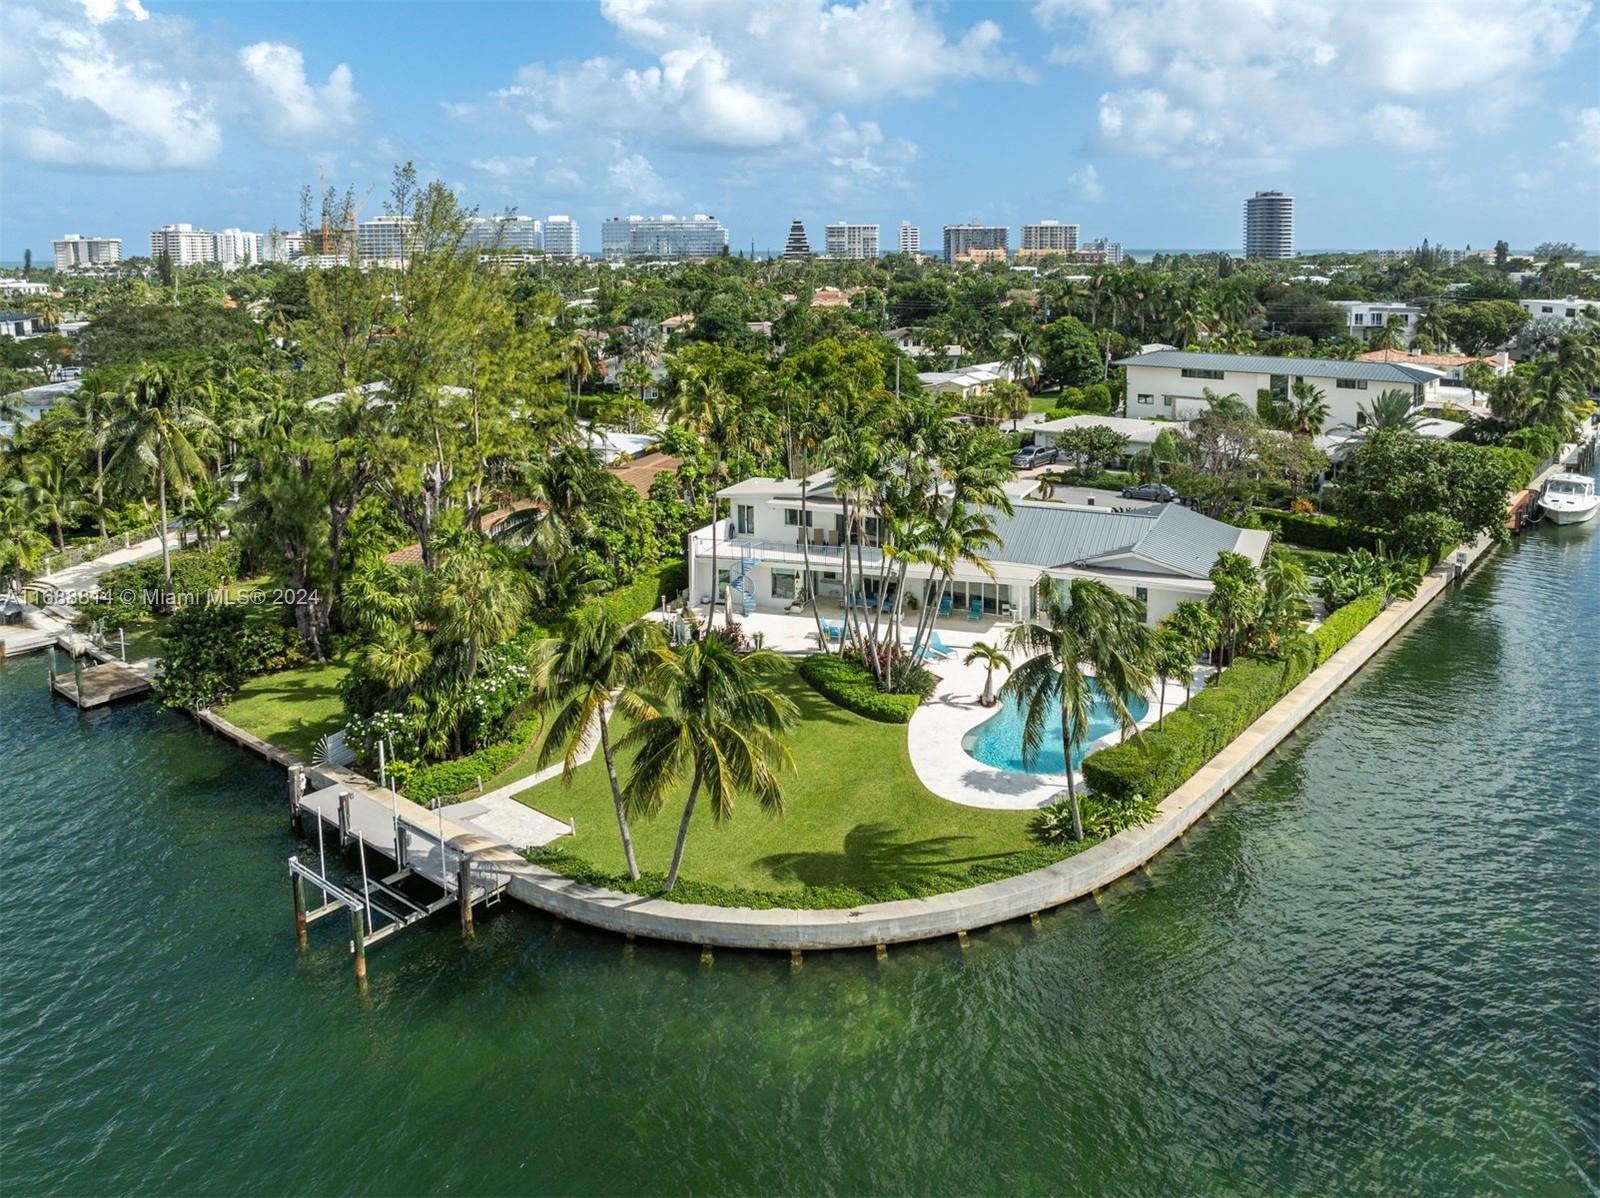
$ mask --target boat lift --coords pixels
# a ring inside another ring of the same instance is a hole
[[[292,854],[287,863],[293,893],[296,939],[301,951],[308,946],[307,926],[319,919],[346,911],[350,922],[350,945],[358,987],[366,987],[366,948],[454,904],[459,907],[463,936],[474,937],[473,906],[497,904],[509,883],[509,875],[466,850],[449,844],[442,813],[426,811],[389,790],[370,791],[358,785],[340,783],[306,794],[304,769],[297,767],[290,771],[291,824],[300,832],[306,812],[315,817],[317,845],[315,865]],[[360,864],[360,890],[335,880],[328,870],[328,832],[337,834],[341,853],[353,847]],[[415,900],[399,887],[407,878],[423,878],[441,891],[441,897],[427,902]],[[395,866],[392,871],[375,877],[368,864],[369,849]],[[308,884],[320,894],[320,904],[309,910],[305,898]]]

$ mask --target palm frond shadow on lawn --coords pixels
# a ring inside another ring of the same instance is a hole
[[[1007,857],[1005,851],[959,856],[950,851],[973,837],[946,835],[900,841],[897,830],[887,823],[866,823],[857,825],[845,834],[842,851],[816,851],[773,854],[757,859],[755,865],[770,872],[775,881],[813,886],[857,885],[864,876],[883,882],[925,877],[931,872]]]

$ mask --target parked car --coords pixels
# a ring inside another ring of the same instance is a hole
[[[1018,469],[1028,469],[1054,463],[1057,458],[1055,447],[1034,445],[1022,449],[1015,454],[1012,459],[1012,465]]]
[[[1161,483],[1146,483],[1126,486],[1121,493],[1122,497],[1141,501],[1165,503],[1176,502],[1180,499],[1177,491],[1169,485]]]

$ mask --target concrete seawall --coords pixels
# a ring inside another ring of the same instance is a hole
[[[609,931],[714,947],[773,950],[814,950],[868,947],[948,936],[1031,915],[1093,893],[1140,867],[1183,834],[1491,546],[1487,540],[1458,551],[1426,576],[1413,600],[1391,605],[1159,805],[1156,818],[1046,868],[995,882],[927,898],[824,910],[730,908],[671,902],[583,884],[528,862],[509,850],[475,846],[475,854],[490,859],[509,875],[509,895],[539,910]],[[195,717],[232,741],[280,765],[292,765],[297,759],[208,711]]]

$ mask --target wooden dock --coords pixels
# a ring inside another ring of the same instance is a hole
[[[90,666],[84,666],[76,659],[71,673],[52,673],[50,685],[54,693],[71,700],[84,709],[99,707],[127,699],[141,697],[152,691],[152,681],[147,675],[122,662],[113,660]]]

